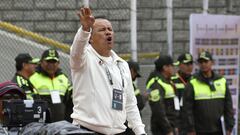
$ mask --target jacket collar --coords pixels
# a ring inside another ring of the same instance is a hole
[[[212,72],[212,77],[210,78],[205,78],[200,70],[199,72],[198,72],[193,76],[195,77],[199,80],[203,82],[208,82],[209,80],[213,80],[213,81],[218,79],[222,77],[222,76],[218,74],[213,71]]]
[[[46,76],[50,77],[50,76],[47,72],[43,70],[43,69],[40,65],[36,68],[36,72],[40,73]],[[58,69],[55,74],[54,76],[59,76],[57,75],[63,74],[61,69]]]
[[[112,50],[111,51],[111,57],[112,57],[114,62],[124,62],[124,60],[120,57]],[[103,60],[104,59],[103,56],[102,56],[97,52],[96,51],[90,44],[89,46],[90,50],[100,59]]]

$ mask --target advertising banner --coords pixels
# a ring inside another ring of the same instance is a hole
[[[218,73],[225,76],[227,80],[228,85],[232,95],[233,105],[236,122],[235,126],[233,130],[233,135],[237,135],[238,109],[239,82],[239,50],[240,42],[239,44],[240,38],[240,16],[219,15],[197,14],[192,14],[190,17],[190,51],[193,55],[195,61],[197,58],[199,53],[203,51],[208,51],[213,55],[214,63],[215,63],[213,69]]]

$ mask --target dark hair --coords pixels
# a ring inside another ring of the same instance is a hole
[[[17,63],[15,64],[16,68],[17,71],[21,71],[23,68],[23,63],[19,63],[21,64]]]
[[[30,54],[26,53],[22,53],[18,54],[15,58],[16,65],[15,63],[16,69],[17,71],[21,71],[23,68],[23,63],[28,63],[32,60],[32,56],[31,58]]]
[[[160,55],[158,59],[157,60],[156,59],[154,63],[155,65],[155,69],[158,71],[162,72],[164,65],[172,65],[173,63],[172,57],[168,55]]]

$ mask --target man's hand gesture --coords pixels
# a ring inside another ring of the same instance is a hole
[[[82,24],[82,29],[85,31],[90,31],[90,27],[91,29],[93,25],[95,21],[95,19],[93,15],[92,17],[91,9],[89,8],[81,8],[77,13],[78,17],[79,15],[81,26]]]

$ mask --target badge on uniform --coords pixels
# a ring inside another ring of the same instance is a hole
[[[52,103],[55,104],[61,103],[61,101],[60,94],[58,90],[53,90],[50,92],[51,94]]]
[[[116,110],[123,110],[123,91],[122,90],[114,89],[113,90],[113,95],[112,104],[112,108]]]
[[[174,104],[175,110],[180,110],[180,102],[178,97],[176,95],[174,98]]]

